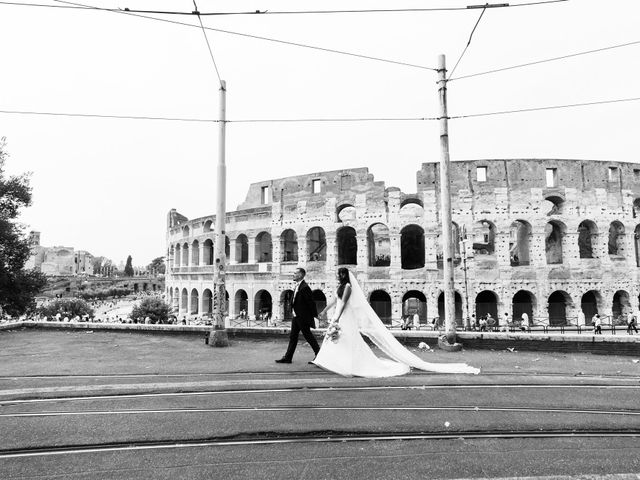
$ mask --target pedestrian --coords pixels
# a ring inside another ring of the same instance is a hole
[[[479,330],[482,331],[487,331],[487,318],[484,316],[480,318],[479,323]]]
[[[594,330],[594,334],[602,334],[601,322],[601,318],[599,314],[596,313],[593,317],[592,320]]]
[[[510,313],[506,312],[504,314],[504,327],[505,325],[504,331],[509,333],[511,325],[509,314]]]
[[[413,315],[413,328],[417,330],[418,330],[420,325],[419,316],[417,312],[416,311]]]
[[[631,329],[635,330],[636,335],[638,332],[637,325],[636,327],[637,321],[637,317],[634,315],[628,315],[627,320],[627,333],[631,335],[632,334]]]

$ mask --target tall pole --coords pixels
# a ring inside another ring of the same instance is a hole
[[[440,105],[440,142],[441,150],[440,173],[440,187],[443,251],[443,279],[445,326],[445,335],[450,344],[455,343],[456,337],[455,304],[454,290],[453,249],[450,188],[448,122],[446,92],[447,88],[445,54],[438,57],[438,89]]]
[[[462,256],[463,264],[464,279],[465,291],[465,310],[466,308],[465,326],[467,330],[471,330],[470,311],[468,292],[468,284],[467,261],[466,249],[467,241],[467,235],[465,225],[462,226],[460,233],[460,244]]]
[[[226,290],[225,286],[226,262],[225,244],[226,234],[226,166],[225,162],[226,146],[226,82],[221,79],[220,84],[219,140],[219,151],[217,169],[216,194],[216,210],[214,256],[214,271],[213,276],[214,286],[213,309],[213,327],[209,337],[209,345],[215,347],[227,347],[229,343],[224,321],[226,310]]]

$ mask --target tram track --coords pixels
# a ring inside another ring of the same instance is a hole
[[[266,432],[248,435],[244,434],[227,437],[215,437],[180,440],[134,441],[87,444],[67,446],[55,446],[8,449],[0,449],[0,459],[70,455],[93,453],[120,452],[142,450],[156,450],[216,447],[247,447],[263,445],[321,443],[418,441],[423,440],[480,440],[503,439],[555,439],[570,438],[595,439],[628,438],[640,439],[640,429],[545,429],[536,430],[518,431],[508,430],[437,432],[355,432],[322,431],[306,432],[302,434],[292,434],[276,432]]]

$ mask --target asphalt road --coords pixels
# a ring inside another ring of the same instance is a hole
[[[0,333],[0,478],[138,479],[143,478],[325,479],[354,478],[460,478],[627,474],[640,472],[640,365],[629,357],[571,354],[468,351],[460,354],[417,352],[429,361],[464,361],[482,368],[480,376],[419,373],[388,379],[342,378],[306,364],[310,351],[303,343],[292,366],[272,363],[285,346],[285,340],[234,342],[228,350],[205,347],[197,337],[177,337],[99,332],[94,334],[32,331]]]

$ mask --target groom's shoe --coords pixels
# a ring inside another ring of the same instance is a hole
[[[277,363],[291,364],[292,362],[292,360],[290,359],[285,358],[287,357],[283,357],[280,359],[274,361]]]

